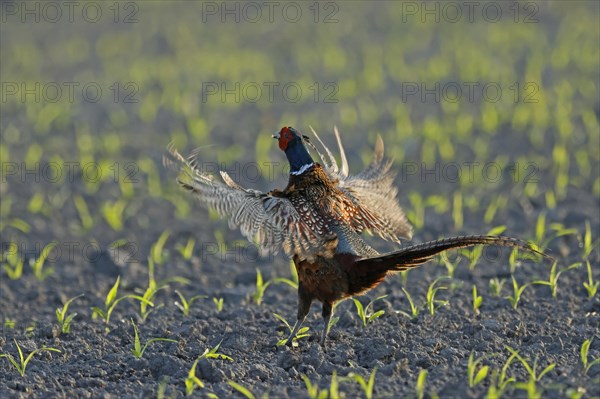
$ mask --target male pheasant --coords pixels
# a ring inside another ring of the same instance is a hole
[[[275,252],[281,248],[293,259],[299,279],[297,321],[287,341],[289,346],[308,314],[313,299],[321,302],[324,327],[320,342],[324,347],[334,304],[343,299],[363,293],[379,285],[390,272],[409,270],[430,260],[436,255],[450,249],[480,245],[517,247],[534,252],[539,252],[528,244],[513,238],[475,235],[452,237],[406,247],[394,252],[381,255],[361,238],[360,234],[365,231],[378,234],[383,239],[400,242],[400,238],[411,239],[413,230],[397,201],[397,191],[393,184],[395,174],[391,170],[392,161],[383,158],[384,145],[381,136],[377,138],[372,162],[359,174],[352,176],[348,174],[348,165],[337,128],[335,132],[342,163],[340,168],[332,154],[313,129],[313,134],[323,147],[327,156],[318,151],[309,139],[292,127],[284,127],[273,137],[278,140],[279,148],[285,152],[290,165],[289,181],[285,190],[274,190],[267,193],[243,188],[234,182],[226,172],[220,171],[223,183],[198,169],[196,153],[184,159],[172,145],[169,152],[181,165],[182,174],[178,177],[178,182],[197,197],[206,207],[216,210],[221,216],[229,218],[230,228],[239,227],[243,235],[264,249]],[[307,149],[307,145],[316,151],[323,164],[314,162]]]

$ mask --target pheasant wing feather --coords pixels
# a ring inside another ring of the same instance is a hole
[[[392,161],[384,158],[384,146],[382,138],[378,135],[371,163],[364,169],[356,175],[349,175],[345,153],[338,130],[334,129],[343,167],[339,167],[332,153],[319,137],[315,131],[311,129],[313,134],[325,151],[327,158],[311,144],[312,148],[316,150],[323,164],[323,168],[333,181],[337,181],[337,187],[352,201],[359,212],[352,226],[357,232],[368,231],[375,233],[385,239],[399,242],[400,238],[412,239],[412,228],[398,202],[397,197],[398,192],[394,185],[395,172],[391,170]]]
[[[177,180],[186,189],[192,192],[206,208],[215,210],[221,217],[227,217],[231,228],[239,228],[242,234],[250,241],[254,242],[263,250],[275,253],[282,248],[288,256],[297,256],[301,259],[312,259],[318,255],[331,256],[337,244],[337,238],[332,235],[321,234],[310,227],[301,216],[288,198],[277,195],[277,192],[266,193],[256,190],[243,188],[232,180],[226,172],[220,171],[222,182],[215,179],[213,175],[205,173],[197,166],[196,153],[192,153],[188,158],[183,157],[171,144],[168,148],[171,158],[163,158],[166,167],[178,163],[180,174]]]

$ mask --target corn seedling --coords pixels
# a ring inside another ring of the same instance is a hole
[[[514,276],[511,276],[513,285],[513,295],[511,296],[506,296],[505,298],[509,300],[514,310],[515,309],[516,310],[522,294],[527,287],[530,283],[527,283],[521,286],[519,286]]]
[[[454,224],[454,229],[458,231],[458,230],[462,229],[463,225],[464,216],[463,215],[463,197],[461,191],[456,191],[453,196],[453,209],[452,213]]]
[[[152,246],[150,252],[152,261],[154,261],[154,263],[159,265],[164,263],[165,259],[164,254],[163,256],[164,246],[169,236],[170,236],[171,232],[167,229],[167,230],[163,231],[157,240]]]
[[[308,332],[309,328],[305,326],[300,328],[292,340],[292,345],[297,347],[297,340],[310,336]],[[291,334],[293,329],[291,325],[287,321],[284,317],[276,313],[273,313],[273,316],[283,323],[286,324],[285,325]],[[278,341],[277,346],[283,346],[287,341],[287,337]]]
[[[504,346],[512,355],[514,355],[517,360],[519,360],[524,367],[527,371],[530,377],[530,379],[536,382],[539,382],[543,376],[554,369],[556,365],[555,363],[550,364],[543,370],[538,374],[537,369],[537,356],[534,362],[533,366],[529,365],[529,364],[523,357],[519,355],[519,352],[508,346]]]
[[[224,300],[222,297],[220,298],[213,297],[213,302],[215,305],[217,312],[221,312],[223,308]]]
[[[375,376],[378,368],[374,368],[369,377],[367,382],[361,375],[353,373],[348,374],[347,379],[352,379],[360,385],[362,389],[366,399],[372,399],[374,392]]]
[[[196,376],[196,368],[199,361],[202,357],[198,357],[194,362],[192,366],[188,372],[188,375],[184,381],[186,390],[186,395],[189,396],[198,388],[202,388],[206,385]]]
[[[27,365],[31,360],[35,354],[43,351],[56,352],[60,353],[61,351],[55,348],[43,347],[34,350],[27,355],[27,357],[24,357],[23,353],[16,339],[13,339],[14,342],[19,354],[19,358],[17,361],[10,353],[4,353],[0,354],[0,358],[6,357],[19,373],[22,378],[25,373]]]
[[[411,222],[417,230],[424,226],[425,212],[424,200],[420,194],[416,192],[409,192],[409,200],[411,204],[411,209],[407,211],[407,217]]]
[[[484,222],[489,225],[493,220],[498,210],[505,207],[507,203],[507,196],[497,196],[488,206],[484,214]]]
[[[454,273],[462,258],[459,254],[456,258],[454,262],[450,261],[449,257],[448,257],[447,253],[441,253],[440,257],[443,263],[447,270],[449,278],[453,278],[454,274]]]
[[[468,255],[469,260],[470,258],[469,270],[474,270],[477,263],[481,257],[483,253],[484,247],[483,245],[477,245],[471,250],[464,249],[461,251]],[[488,231],[486,235],[492,236],[496,236],[502,234],[506,230],[506,226],[502,225],[495,227]]]
[[[594,338],[590,339],[586,339],[583,343],[580,350],[580,354],[581,360],[584,368],[584,372],[586,375],[593,365],[600,364],[600,358],[594,359],[594,360],[590,362],[588,358],[588,354],[591,343],[593,339]]]
[[[228,381],[228,384],[247,399],[256,399],[256,396],[247,388],[242,385],[237,383],[233,381]],[[261,399],[268,399],[268,393],[264,393],[261,397]]]
[[[489,282],[489,288],[493,296],[499,297],[501,294],[502,289],[505,282],[505,280],[501,280],[498,278],[491,278]]]
[[[169,378],[165,376],[163,377],[162,377],[158,385],[157,389],[157,393],[156,395],[157,399],[165,399],[166,395],[167,384],[169,379]]]
[[[527,382],[518,382],[514,384],[515,389],[523,390],[527,392],[527,399],[542,399],[543,389],[539,388],[535,380],[530,378]]]
[[[478,295],[476,285],[472,285],[472,290],[473,306],[474,314],[477,315],[479,314],[479,309],[482,303],[483,299],[483,297]]]
[[[196,241],[195,239],[190,237],[187,242],[185,246],[181,246],[181,244],[178,248],[179,252],[184,259],[186,260],[190,260],[193,254],[194,246],[195,248]]]
[[[596,245],[598,245],[598,241],[594,245],[592,238],[590,222],[586,221],[585,233],[583,239],[583,249],[582,258],[586,261],[593,250]]]
[[[38,281],[43,281],[50,275],[54,272],[53,268],[48,267],[44,268],[44,265],[50,253],[58,244],[55,242],[51,242],[44,247],[41,252],[40,256],[34,261],[30,262],[34,275]]]
[[[409,302],[411,309],[411,313],[409,314],[406,312],[399,310],[395,312],[405,315],[407,317],[412,320],[416,319],[421,310],[421,307],[417,307],[411,297],[407,290],[403,287],[402,289],[406,296]]]
[[[449,302],[445,300],[435,300],[436,291],[448,289],[444,286],[439,287],[435,287],[438,282],[444,279],[446,279],[449,277],[444,276],[436,279],[429,285],[428,290],[426,296],[426,305],[431,315],[434,315],[436,309],[442,306],[446,306]]]
[[[190,308],[190,307],[196,300],[208,297],[204,295],[198,295],[194,296],[188,300],[177,290],[175,290],[175,293],[179,296],[181,303],[177,302],[176,300],[175,305],[177,307],[183,312],[184,316],[189,316]]]
[[[149,340],[142,346],[141,343],[138,329],[133,320],[134,319],[130,319],[134,329],[134,347],[130,350],[136,358],[140,359],[147,348],[151,343],[161,341],[177,343],[177,341],[172,339],[162,338],[153,338]]]
[[[578,231],[574,228],[566,229],[562,224],[558,223],[554,223],[550,224],[549,229],[547,229],[546,224],[546,212],[541,212],[538,216],[536,223],[535,232],[535,237],[534,242],[538,243],[540,247],[544,248],[548,246],[551,241],[562,236],[569,235],[577,235]],[[551,230],[552,234],[548,234],[548,230]],[[532,255],[536,258],[541,255]]]
[[[272,280],[270,280],[266,282],[264,282],[262,275],[259,269],[257,268],[256,270],[257,274],[256,283],[256,287],[255,291],[252,296],[253,299],[256,304],[259,305],[262,303],[262,300],[265,292],[268,287],[272,282]]]
[[[419,399],[423,399],[425,396],[425,391],[426,379],[428,374],[427,370],[422,369],[419,373],[417,380],[416,387],[416,397]]]
[[[61,333],[66,334],[70,333],[70,328],[73,320],[77,313],[74,313],[67,315],[69,305],[76,299],[77,299],[85,295],[81,294],[66,301],[64,305],[60,308],[56,308],[56,313],[57,321],[61,329]]]
[[[321,390],[318,385],[318,383],[312,383],[306,374],[301,375],[307,389],[308,396],[312,399],[324,399],[343,398],[339,391],[339,386],[337,378],[337,374],[335,369],[332,374],[330,386],[328,390],[327,389]]]
[[[123,214],[127,203],[124,199],[120,199],[113,203],[108,202],[104,202],[101,207],[101,212],[105,220],[110,227],[115,231],[121,231],[123,227]]]
[[[150,257],[148,257],[148,286],[141,297],[145,300],[140,302],[140,314],[143,320],[145,321],[151,312],[163,306],[161,305],[154,309],[153,299],[157,292],[167,287],[167,284],[158,285],[154,277],[154,260]],[[150,306],[153,309],[149,309]]]
[[[18,254],[18,247],[16,243],[10,242],[6,251],[4,254],[6,261],[2,266],[11,280],[16,280],[22,277],[23,270],[24,259]]]
[[[135,299],[141,302],[145,302],[152,307],[154,305],[150,302],[149,302],[144,298],[138,295],[129,294],[118,298],[117,297],[118,290],[120,282],[120,275],[116,281],[112,288],[108,292],[104,302],[105,306],[104,309],[97,307],[92,307],[93,314],[92,315],[93,318],[99,317],[103,319],[106,325],[108,325],[112,314],[117,304],[123,300],[128,299]]]
[[[218,353],[218,351],[222,342],[221,340],[216,346],[209,350],[210,349],[205,349],[204,353],[198,358],[200,359],[204,358],[209,359],[219,359],[233,361],[233,358],[221,353]]]
[[[83,231],[88,231],[93,227],[94,223],[93,219],[89,211],[89,209],[85,200],[81,195],[74,195],[74,202],[75,206],[80,218]]]
[[[596,294],[600,285],[600,281],[596,281],[594,282],[592,270],[589,260],[586,260],[587,272],[588,278],[588,282],[584,282],[583,285],[588,293],[588,297],[589,299],[593,298]]]
[[[472,388],[479,384],[483,379],[485,379],[488,374],[489,370],[489,366],[486,365],[479,368],[476,373],[478,366],[487,356],[481,357],[475,360],[472,352],[468,360],[467,370],[469,386]]]
[[[507,389],[508,385],[514,383],[515,381],[514,377],[507,377],[507,372],[508,368],[513,361],[516,357],[513,353],[507,360],[500,371],[496,370],[492,372],[490,385],[486,395],[486,399],[497,399],[501,397],[506,389]]]
[[[546,285],[551,288],[552,297],[556,297],[557,292],[558,280],[561,274],[569,270],[580,267],[581,263],[579,262],[572,264],[569,266],[560,270],[561,271],[556,272],[558,261],[555,261],[552,266],[550,271],[550,275],[548,281],[538,280],[532,282],[532,284]]]
[[[382,316],[386,312],[382,310],[373,313],[370,311],[372,307],[375,302],[384,298],[388,295],[384,295],[379,297],[378,297],[368,303],[366,307],[363,307],[362,303],[356,298],[352,298],[353,301],[356,307],[357,313],[362,322],[364,328],[367,324],[371,323],[376,319]]]

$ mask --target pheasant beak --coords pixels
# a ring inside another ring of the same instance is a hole
[[[281,138],[280,137],[280,133],[278,131],[276,134],[272,135],[272,138],[277,139]]]

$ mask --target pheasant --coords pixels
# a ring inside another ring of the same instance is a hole
[[[179,163],[181,170],[178,180],[182,187],[194,194],[207,207],[215,210],[223,217],[228,217],[231,228],[239,227],[242,234],[265,250],[275,253],[280,249],[293,259],[298,275],[298,297],[297,320],[285,344],[290,345],[305,319],[314,300],[321,301],[324,327],[319,343],[324,347],[334,306],[337,302],[366,292],[380,284],[389,273],[412,269],[432,259],[435,255],[451,249],[481,245],[515,247],[542,254],[529,244],[510,237],[475,235],[451,237],[410,246],[381,255],[360,237],[363,232],[375,233],[383,239],[399,243],[401,238],[411,240],[412,228],[397,200],[397,190],[393,185],[395,174],[391,169],[392,161],[383,157],[384,145],[381,136],[377,137],[372,162],[357,175],[349,175],[348,164],[337,127],[335,134],[341,157],[341,168],[331,152],[312,128],[312,133],[323,148],[326,155],[320,152],[310,139],[292,127],[286,126],[273,136],[288,159],[290,168],[288,185],[282,190],[276,189],[266,193],[241,187],[225,172],[220,171],[222,182],[200,170],[195,152],[185,159],[171,144],[168,149],[171,155],[166,164]],[[314,149],[322,163],[313,161],[307,147]]]

